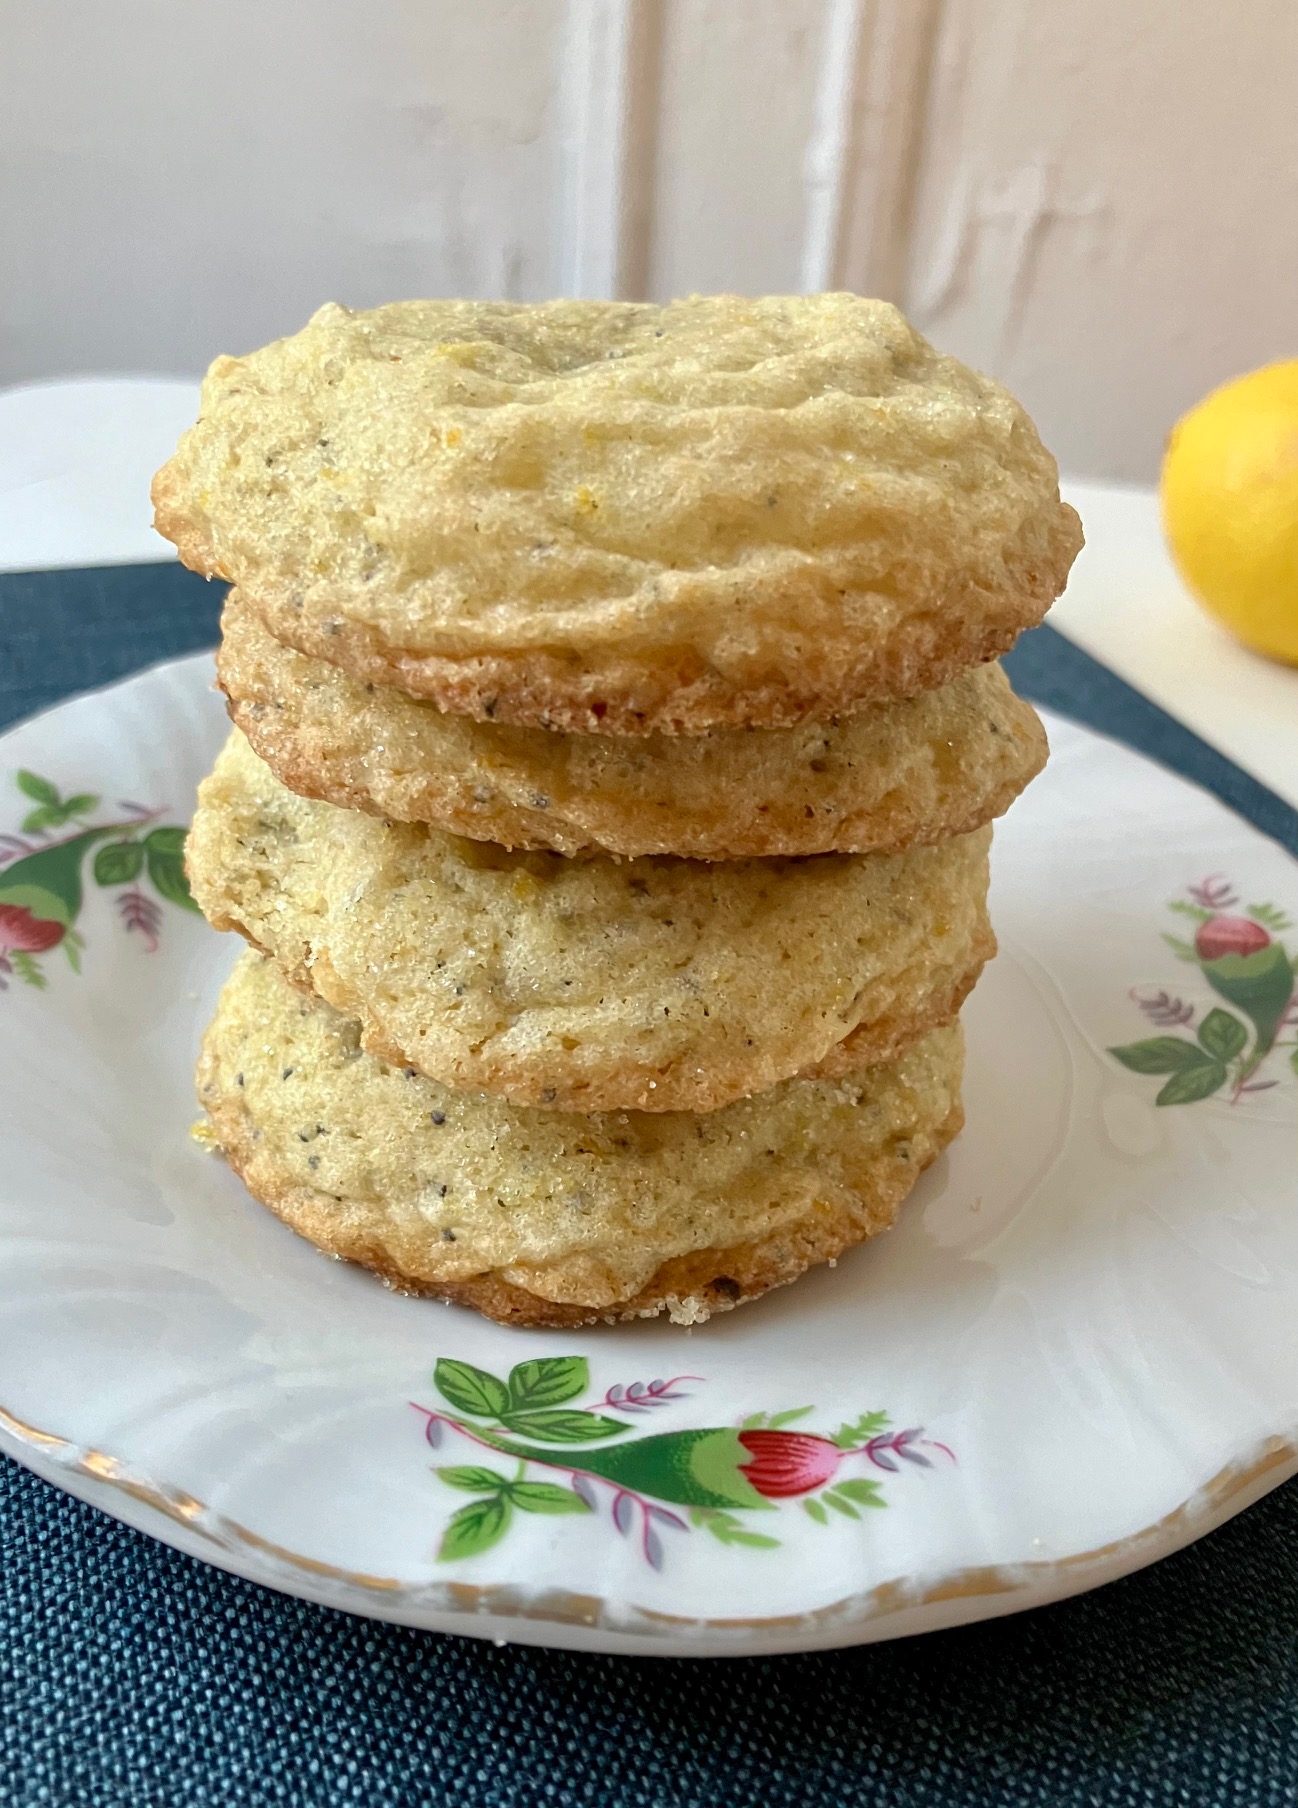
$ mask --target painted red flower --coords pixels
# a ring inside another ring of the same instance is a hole
[[[1195,949],[1201,960],[1208,961],[1230,954],[1248,955],[1256,953],[1268,946],[1271,938],[1267,930],[1252,918],[1230,915],[1218,914],[1200,925],[1195,938]]]
[[[24,906],[0,903],[0,952],[18,951],[32,953],[41,953],[57,945],[65,935],[65,926],[55,921],[36,917]]]
[[[739,1440],[753,1459],[740,1468],[753,1487],[765,1497],[775,1499],[797,1496],[819,1488],[834,1476],[845,1452],[829,1440],[813,1434],[779,1430],[746,1429],[739,1432]]]

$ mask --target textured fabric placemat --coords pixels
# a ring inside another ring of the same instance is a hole
[[[1291,1483],[1184,1553],[1089,1596],[998,1622],[860,1650],[797,1657],[696,1662],[573,1655],[431,1635],[352,1618],[244,1583],[149,1540],[0,1459],[0,1804],[57,1808],[206,1808],[298,1803],[363,1808],[447,1803],[457,1808],[766,1808],[931,1808],[1152,1808],[1288,1808],[1298,1800],[1298,1483]],[[0,725],[152,662],[212,643],[220,590],[165,565],[0,576]],[[1298,853],[1298,815],[1062,638],[1046,628],[1024,638],[1010,662],[1016,684],[1030,696],[1135,745],[1207,786]]]

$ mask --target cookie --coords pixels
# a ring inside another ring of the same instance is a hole
[[[397,1288],[466,1303],[501,1321],[521,1325],[566,1325],[667,1313],[678,1323],[695,1323],[785,1282],[890,1225],[917,1176],[961,1127],[959,1026],[934,1031],[893,1063],[838,1081],[796,1080],[707,1116],[618,1112],[588,1117],[518,1108],[490,1095],[458,1092],[365,1054],[356,1025],[327,1005],[298,993],[269,960],[247,953],[226,986],[205,1040],[197,1082],[213,1135],[253,1194],[320,1249],[370,1266]]]
[[[391,684],[473,718],[604,734],[697,733],[719,726],[790,727],[932,688],[1003,652],[1058,594],[1082,540],[1077,516],[1059,499],[1056,467],[1021,407],[1001,386],[935,351],[891,305],[844,293],[801,297],[702,296],[668,304],[407,302],[358,313],[330,304],[299,333],[243,358],[218,358],[204,381],[200,419],[153,482],[157,526],[192,568],[239,584],[278,639],[370,682]]]
[[[291,975],[360,1023],[368,1049],[457,1087],[495,1091],[517,1103],[576,1110],[710,1111],[825,1061],[856,1030],[858,1065],[892,1051],[949,1014],[994,947],[985,911],[989,830],[896,855],[826,855],[807,860],[705,863],[662,858],[622,862],[507,850],[298,797],[284,788],[236,730],[201,789],[186,856],[194,898],[217,928],[236,928]]]
[[[391,687],[362,684],[328,662],[308,658],[276,641],[237,591],[226,605],[217,674],[235,722],[285,785],[302,795],[515,848],[547,848],[566,855],[601,851],[624,857],[666,853],[706,860],[835,851],[891,851],[968,832],[1001,813],[1041,768],[1047,753],[1044,730],[1030,705],[1015,696],[998,665],[980,666],[917,698],[876,705],[835,724],[780,730],[715,730],[704,736],[619,737],[564,734],[450,715]]]

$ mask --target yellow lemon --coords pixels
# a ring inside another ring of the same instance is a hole
[[[1272,657],[1298,664],[1298,359],[1265,367],[1214,390],[1174,427],[1167,444],[1160,484],[1163,524],[1170,548],[1184,581],[1206,609],[1249,646]]]

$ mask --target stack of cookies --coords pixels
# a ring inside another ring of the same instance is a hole
[[[960,1006],[995,947],[985,908],[990,825],[1045,762],[1042,727],[993,662],[1061,590],[1081,536],[1030,420],[1002,388],[933,350],[891,306],[846,295],[650,304],[409,302],[358,314],[327,306],[297,336],[210,369],[199,419],[153,486],[158,525],[194,569],[230,580],[218,669],[236,727],[202,793],[187,852],[193,893],[210,920],[252,944],[227,985],[205,1042],[198,1081],[212,1136],[255,1195],[321,1248],[366,1264],[397,1287],[465,1302],[506,1323],[559,1325],[658,1314],[691,1324],[785,1282],[890,1224],[915,1179],[962,1125]]]

